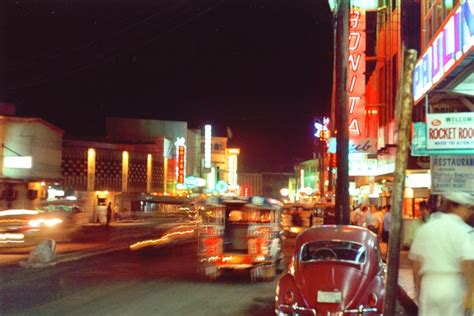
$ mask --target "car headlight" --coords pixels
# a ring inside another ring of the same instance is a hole
[[[54,218],[48,219],[41,218],[39,219],[34,219],[29,221],[28,223],[30,227],[39,227],[43,225],[49,227],[53,227],[63,222],[62,220],[58,218]]]

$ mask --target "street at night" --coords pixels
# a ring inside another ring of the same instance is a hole
[[[219,315],[338,316],[365,315],[474,316],[474,0],[0,0],[0,315]]]
[[[197,243],[194,239],[172,245],[156,248],[152,247],[136,251],[125,250],[65,263],[59,263],[53,267],[38,269],[25,269],[17,267],[7,267],[1,269],[0,303],[2,315],[263,315],[274,315],[275,290],[278,278],[270,282],[251,283],[248,271],[241,271],[223,276],[218,280],[212,282],[200,280],[197,271]],[[397,304],[397,315],[410,315],[401,305]],[[286,259],[292,249],[292,244],[288,243],[285,247]]]

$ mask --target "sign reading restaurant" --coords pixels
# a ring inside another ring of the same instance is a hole
[[[460,191],[474,194],[474,157],[470,155],[468,156],[433,156],[431,160],[432,188],[432,194],[441,194],[447,192]]]
[[[427,114],[427,149],[463,149],[474,148],[474,112],[458,112],[460,113],[432,114]]]

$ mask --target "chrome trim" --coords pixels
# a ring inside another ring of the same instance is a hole
[[[278,310],[279,313],[282,312],[282,308],[287,308],[293,311],[293,312],[298,311],[310,312],[315,316],[317,316],[317,312],[316,310],[311,308],[299,307],[297,303],[295,303],[292,305],[280,304]]]
[[[352,243],[361,246],[367,254],[365,258],[364,262],[361,263],[353,261],[347,260],[309,260],[303,261],[301,260],[302,256],[302,252],[305,246],[310,243],[314,242],[316,241],[309,241],[301,245],[298,256],[298,261],[303,263],[314,262],[329,262],[333,261],[340,262],[363,265],[367,263],[368,252],[368,248],[363,244],[362,243],[345,240],[335,239],[331,239],[333,240],[318,240],[318,242],[325,241],[345,242]]]
[[[363,315],[364,313],[375,312],[376,312],[377,314],[378,310],[377,308],[373,308],[367,307],[367,308],[362,305],[361,305],[356,309],[348,309],[341,311],[344,313],[350,313],[354,314]]]

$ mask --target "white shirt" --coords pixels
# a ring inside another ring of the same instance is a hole
[[[420,261],[421,263],[420,275],[427,273],[457,273],[461,272],[461,262],[467,260],[474,260],[474,244],[472,240],[471,227],[462,220],[462,218],[454,214],[440,214],[421,226],[416,233],[409,254],[409,259]]]

